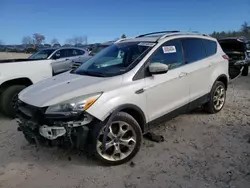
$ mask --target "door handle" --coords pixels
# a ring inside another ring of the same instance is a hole
[[[185,76],[189,73],[184,72],[180,73],[179,78],[180,78]]]

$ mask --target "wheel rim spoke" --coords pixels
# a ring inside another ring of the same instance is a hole
[[[130,138],[128,139],[120,139],[120,144],[125,146],[129,148],[133,147],[134,146],[136,142],[134,138]]]
[[[112,161],[118,161],[123,159],[127,157],[131,154],[135,147],[136,143],[136,135],[134,130],[131,125],[127,124],[126,122],[120,121],[115,121],[117,122],[112,122],[109,128],[107,136],[109,141],[107,141],[105,147],[105,151],[103,151],[103,139],[105,132],[105,128],[102,129],[99,134],[97,145],[97,151],[100,156],[107,160]]]
[[[225,90],[222,86],[218,86],[215,91],[214,94],[213,99],[214,107],[216,110],[220,110],[223,106],[225,101]]]

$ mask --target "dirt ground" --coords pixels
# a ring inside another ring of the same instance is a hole
[[[83,156],[73,154],[69,157],[63,155],[64,151],[54,148],[41,148],[38,150],[33,146],[28,145],[21,133],[16,131],[17,125],[15,122],[0,116],[0,187],[37,188],[90,188],[101,187],[118,188],[122,187],[127,188],[199,188],[207,187],[212,188],[222,187],[241,188],[250,188],[250,76],[238,78],[229,88],[227,94],[227,101],[223,110],[219,113],[215,115],[211,115],[198,111],[188,114],[180,116],[154,129],[155,133],[162,134],[165,138],[165,142],[157,143],[145,140],[140,151],[133,160],[133,165],[129,163],[120,166],[110,167],[102,166],[94,161]]]
[[[22,53],[18,53],[6,52],[0,52],[0,60],[5,59],[13,59],[24,58],[28,58],[31,54]]]

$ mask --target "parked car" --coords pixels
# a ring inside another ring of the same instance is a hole
[[[89,56],[87,51],[83,49],[75,48],[48,48],[40,51],[32,55],[27,59],[18,59],[4,60],[0,60],[0,108],[2,112],[9,116],[14,117],[15,115],[15,102],[17,99],[17,95],[21,90],[30,85],[37,82],[69,70],[71,69],[72,60],[82,57]]]
[[[89,53],[92,57],[93,56],[105,48],[111,45],[112,43],[113,45],[113,41],[109,41],[111,42],[99,43],[101,44],[96,44],[89,48]]]
[[[230,37],[228,38],[220,39],[219,42],[221,46],[224,51],[229,57],[229,74],[231,79],[235,78],[236,77],[241,74],[244,76],[247,76],[248,74],[248,67],[250,63],[250,50],[249,41],[248,41],[243,37]]]
[[[57,43],[52,46],[58,48],[62,46],[58,43]]]
[[[90,56],[86,57],[82,57],[74,60],[72,62],[72,70],[74,70],[80,66],[92,57],[102,50],[106,48],[112,44],[114,43],[110,41],[111,42],[100,43],[102,44],[97,44],[87,47],[87,49],[89,53]]]
[[[18,130],[22,131],[26,139],[31,143],[37,143],[53,145],[70,143],[72,147],[86,150],[106,164],[113,165],[121,164],[133,158],[139,150],[142,142],[142,135],[155,126],[180,114],[185,113],[199,106],[204,106],[209,113],[216,113],[222,110],[225,103],[226,93],[229,78],[228,73],[228,58],[221,48],[217,40],[208,36],[194,33],[170,32],[166,31],[142,35],[132,39],[124,39],[116,42],[90,59],[74,71],[64,73],[31,86],[22,91],[19,95],[17,120],[19,124]]]

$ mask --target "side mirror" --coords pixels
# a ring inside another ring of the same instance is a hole
[[[163,74],[168,72],[168,65],[161,63],[151,63],[149,66],[149,72],[152,74]]]

